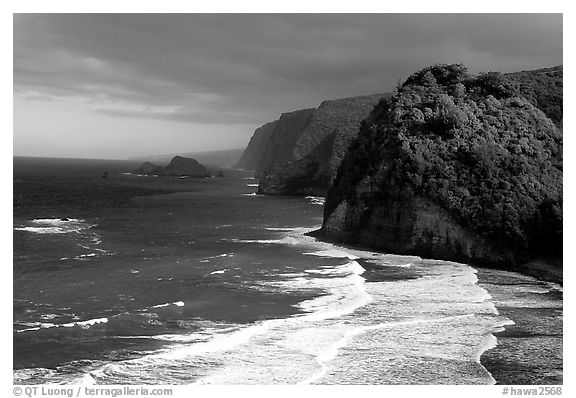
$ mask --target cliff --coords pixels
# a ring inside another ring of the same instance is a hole
[[[315,109],[309,108],[281,114],[283,115],[275,122],[274,128],[256,168],[255,174],[258,178],[268,166],[275,165],[280,165],[295,160],[293,151],[298,141],[311,122]]]
[[[175,156],[167,166],[163,167],[155,165],[149,162],[145,162],[141,167],[134,170],[133,174],[146,175],[169,176],[209,177],[209,174],[205,167],[196,160],[191,158],[187,158],[179,156]]]
[[[328,191],[324,212],[324,222],[319,234],[327,239],[365,245],[390,252],[510,268],[519,266],[530,259],[545,256],[562,257],[562,134],[552,121],[524,97],[518,87],[500,74],[492,73],[472,77],[462,65],[440,65],[427,68],[409,77],[391,98],[383,100],[361,125],[357,138],[351,145],[340,166],[332,187]]]
[[[271,139],[269,148],[267,152],[275,162],[262,162],[260,170],[260,179],[259,193],[270,194],[293,194],[324,195],[329,185],[335,176],[337,168],[345,153],[347,148],[356,135],[361,121],[370,113],[378,101],[383,98],[385,94],[372,95],[325,101],[316,109],[312,113],[307,126],[296,134],[291,135],[292,139],[289,143],[283,142],[276,143]],[[277,137],[274,132],[273,138]]]
[[[256,170],[264,154],[271,136],[278,121],[274,121],[265,124],[256,129],[253,134],[248,145],[242,154],[240,158],[233,167],[235,168],[247,170]]]

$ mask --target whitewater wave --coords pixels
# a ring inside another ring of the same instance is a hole
[[[474,315],[470,314],[431,320],[415,320],[384,323],[374,325],[359,327],[351,330],[347,333],[338,341],[316,357],[316,359],[320,365],[321,369],[307,378],[299,382],[298,384],[312,384],[323,377],[328,372],[329,368],[328,363],[337,357],[340,349],[346,346],[349,339],[360,335],[369,331],[374,330],[398,327],[399,326],[413,326],[420,323],[433,323],[450,322],[456,319],[473,316]]]
[[[173,305],[178,307],[182,307],[186,304],[183,303],[185,302],[179,301],[175,302],[167,303],[155,305],[150,308],[160,308],[167,307]]]
[[[212,256],[206,257],[206,259],[212,259],[226,257],[230,257],[234,256],[234,253],[223,253],[223,254]]]
[[[291,245],[297,245],[301,242],[297,237],[286,236],[280,239],[227,239],[226,241],[237,243],[247,243],[268,244]]]
[[[42,218],[28,221],[26,225],[21,225],[13,229],[17,231],[24,231],[37,234],[70,236],[77,242],[77,246],[88,251],[84,253],[73,256],[58,257],[60,261],[74,260],[79,261],[84,261],[104,255],[109,256],[116,255],[112,252],[95,246],[102,244],[102,237],[91,229],[97,225],[87,222],[86,220],[73,218]]]
[[[510,321],[499,316],[487,292],[477,285],[476,270],[466,265],[448,262],[423,260],[413,256],[395,256],[345,248],[320,242],[314,243],[306,236],[295,237],[306,248],[313,246],[316,250],[304,254],[348,260],[345,264],[333,267],[322,266],[299,273],[288,274],[291,278],[284,281],[272,281],[266,283],[284,291],[323,290],[325,294],[298,304],[303,313],[281,321],[267,321],[254,330],[250,342],[237,345],[225,358],[226,365],[206,377],[199,379],[197,383],[304,383],[341,384],[345,383],[362,384],[388,383],[399,384],[456,384],[462,382],[454,378],[461,368],[477,369],[459,378],[467,383],[493,384],[494,380],[486,369],[479,363],[480,354],[494,346],[496,340],[493,334]],[[358,259],[367,259],[383,268],[400,266],[417,270],[420,277],[397,281],[366,283]],[[367,349],[376,352],[370,365],[359,368],[357,374],[350,378],[350,364],[363,361]],[[443,375],[422,373],[422,362],[438,362],[438,369],[447,368]],[[398,361],[409,367],[408,371],[391,375],[393,367],[398,366]],[[295,363],[271,373],[270,369],[278,368],[278,362]],[[372,377],[375,372],[390,378],[376,382]],[[240,365],[246,361],[253,365],[249,370]],[[390,363],[382,358],[393,357]]]
[[[64,327],[65,328],[80,327],[85,329],[97,324],[107,323],[109,321],[108,318],[96,318],[83,321],[79,321],[61,324],[47,323],[42,323],[38,322],[26,324],[33,327],[31,327],[24,329],[16,330],[17,333],[41,330],[41,329],[58,328]]]
[[[305,199],[309,201],[311,204],[316,205],[324,205],[325,203],[325,198],[320,196],[306,196]]]
[[[311,289],[319,293],[318,297],[301,302],[296,306],[302,311],[299,315],[289,318],[260,321],[252,325],[221,328],[214,328],[207,333],[198,334],[149,336],[149,338],[164,341],[175,345],[154,353],[130,360],[106,364],[97,369],[90,369],[89,375],[98,383],[128,383],[141,381],[148,371],[155,371],[158,381],[173,383],[180,383],[190,381],[190,372],[183,380],[182,369],[189,369],[199,362],[213,361],[212,357],[219,357],[237,349],[241,352],[251,346],[252,339],[280,334],[288,337],[291,330],[298,330],[304,325],[349,314],[370,300],[364,289],[364,279],[361,275],[365,270],[355,261],[347,261],[343,264],[320,268],[325,271],[318,277],[308,277],[308,286],[304,289]],[[270,288],[283,289],[282,282],[259,281]],[[298,277],[294,278],[288,273],[283,276],[286,284],[297,284]],[[211,382],[208,373],[196,378],[197,383]],[[174,303],[166,303],[153,306],[152,308],[163,308]],[[72,382],[77,382],[85,376],[79,376]],[[173,366],[177,362],[178,370]],[[297,235],[291,238],[297,240]]]
[[[69,219],[51,218],[46,219],[34,219],[30,221],[31,226],[22,225],[13,229],[19,231],[24,231],[41,234],[62,234],[78,232],[94,227],[94,225],[88,223],[84,220],[71,218]]]
[[[493,334],[511,321],[499,316],[487,292],[477,284],[476,270],[466,265],[448,262],[424,260],[413,256],[397,256],[351,249],[318,241],[304,234],[311,228],[271,228],[267,230],[282,233],[278,239],[235,239],[231,241],[248,244],[281,244],[300,248],[300,253],[325,259],[306,269],[270,275],[264,280],[247,282],[271,292],[293,292],[309,294],[313,297],[294,305],[300,312],[287,318],[262,320],[249,325],[218,325],[192,333],[146,337],[169,343],[167,348],[133,359],[104,364],[77,377],[74,382],[81,380],[88,374],[94,383],[115,384],[143,384],[152,373],[156,383],[177,384],[290,384],[295,383],[320,384],[493,384],[495,379],[479,364],[480,354],[497,343]],[[367,283],[361,261],[368,261],[383,270],[405,266],[416,274],[415,278]],[[153,307],[165,307],[174,303],[165,303]]]
[[[341,249],[333,248],[335,249],[321,250],[315,252],[311,252],[305,253],[303,254],[323,257],[334,257],[332,258],[344,257],[353,260],[359,259],[360,257],[347,251]]]
[[[229,270],[227,269],[223,269],[221,270],[217,270],[210,273],[210,275],[220,274],[224,274],[224,273]]]

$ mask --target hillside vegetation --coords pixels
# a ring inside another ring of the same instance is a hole
[[[545,113],[558,127],[562,128],[563,110],[563,65],[550,68],[536,70],[511,73],[504,75],[506,79],[510,81],[514,88],[534,105]]]
[[[333,187],[329,191],[325,209],[324,234],[348,240],[359,240],[367,236],[374,246],[398,250],[403,247],[434,256],[439,225],[425,225],[418,242],[402,242],[402,231],[415,227],[414,222],[403,225],[389,209],[421,198],[447,213],[443,223],[468,232],[490,246],[498,254],[500,262],[514,264],[536,255],[561,255],[562,238],[562,133],[552,120],[532,103],[532,93],[540,102],[540,106],[561,123],[562,110],[556,94],[541,98],[526,82],[529,78],[519,73],[513,80],[498,73],[487,73],[472,77],[463,65],[436,65],[424,69],[412,75],[397,89],[391,98],[383,99],[361,126],[358,137],[352,144],[338,171]],[[482,260],[479,253],[474,254],[474,243],[460,233],[451,237],[451,253],[443,249],[441,257],[445,258]],[[393,226],[399,230],[388,236],[397,236],[398,242],[388,242],[377,239]]]

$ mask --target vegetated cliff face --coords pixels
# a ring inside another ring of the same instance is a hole
[[[278,121],[274,121],[265,124],[256,129],[253,134],[248,145],[239,160],[233,167],[235,168],[247,170],[256,170],[257,167],[264,154],[271,136]]]
[[[292,146],[277,146],[275,150],[282,151],[285,155],[280,161],[273,163],[265,163],[266,167],[261,170],[259,193],[270,194],[289,194],[324,195],[330,183],[336,175],[337,168],[345,153],[350,143],[356,136],[360,123],[372,110],[378,101],[387,94],[376,94],[328,101],[324,101],[313,113],[306,128],[300,133]]]
[[[208,177],[210,175],[204,166],[194,159],[179,156],[175,156],[166,167],[158,166],[146,161],[141,167],[134,170],[133,174],[147,175],[170,176]]]
[[[518,72],[506,74],[505,76],[519,92],[535,106],[541,110],[560,128],[562,128],[563,114],[563,65],[553,67],[535,70]]]
[[[328,239],[366,245],[390,252],[512,268],[536,256],[562,256],[562,134],[552,121],[531,103],[508,81],[499,74],[491,73],[472,78],[461,65],[440,65],[427,68],[409,77],[391,98],[383,100],[362,124],[357,139],[351,144],[326,199],[323,227],[318,233]]]

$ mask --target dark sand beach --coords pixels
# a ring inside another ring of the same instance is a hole
[[[500,314],[514,322],[504,326],[504,330],[495,334],[497,341],[497,346],[482,355],[481,362],[491,373],[498,384],[511,385],[536,384],[563,384],[563,299],[562,286],[556,283],[537,279],[532,276],[482,268],[478,268],[479,285],[487,290]]]

